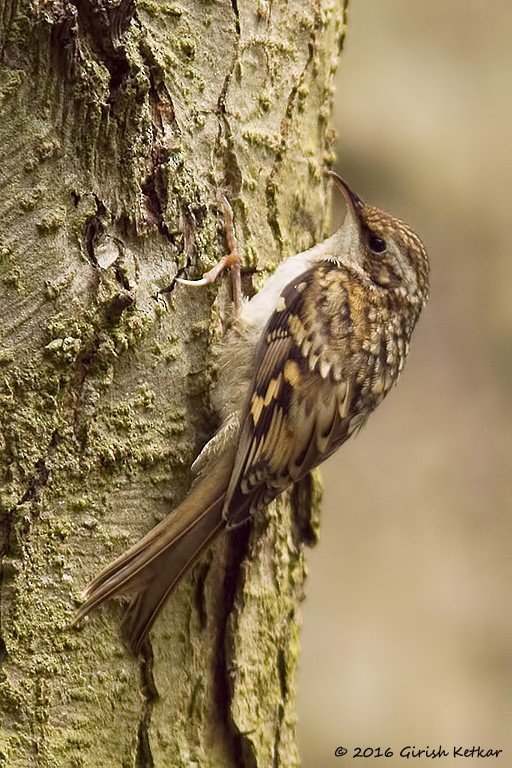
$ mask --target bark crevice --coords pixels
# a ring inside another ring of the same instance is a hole
[[[158,698],[158,693],[154,679],[153,670],[154,659],[150,640],[148,640],[144,645],[141,652],[140,667],[140,689],[143,700],[142,712],[139,723],[137,735],[136,762],[136,768],[154,768],[154,762],[152,753],[149,733],[151,725],[151,717],[154,706]]]

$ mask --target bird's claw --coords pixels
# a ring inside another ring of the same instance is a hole
[[[227,268],[231,269],[233,295],[233,302],[236,314],[239,312],[242,300],[241,281],[241,261],[239,256],[234,232],[233,217],[233,211],[226,197],[222,196],[221,200],[224,216],[224,227],[229,251],[227,255],[220,259],[215,266],[203,275],[203,277],[197,280],[190,280],[183,278],[175,278],[175,281],[184,285],[196,287],[205,286],[214,283],[220,274]]]
[[[208,285],[210,281],[209,281],[204,277],[200,279],[196,280],[191,280],[183,278],[176,277],[175,282],[185,285],[189,286],[198,287]]]

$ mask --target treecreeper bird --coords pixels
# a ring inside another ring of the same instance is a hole
[[[239,314],[222,347],[217,396],[222,425],[191,467],[197,476],[186,499],[148,534],[100,572],[85,590],[85,601],[79,610],[76,621],[106,600],[122,592],[134,595],[125,620],[125,638],[133,652],[137,654],[174,586],[218,534],[260,513],[285,489],[320,464],[356,432],[397,381],[408,352],[410,337],[427,297],[429,265],[426,251],[419,237],[402,221],[365,202],[336,174],[330,174],[346,200],[347,214],[341,227],[325,241],[282,262],[263,287],[251,300],[241,300],[240,273],[229,205],[225,205],[226,231],[230,253],[197,284],[211,282],[225,266],[231,266],[234,277],[234,300]]]

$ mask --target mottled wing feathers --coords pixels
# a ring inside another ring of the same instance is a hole
[[[337,316],[334,342],[327,343],[323,336],[326,328],[324,314],[332,316],[334,295],[337,291],[337,301],[343,301],[337,266],[326,263],[308,270],[286,286],[256,348],[254,381],[243,411],[235,461],[224,508],[228,524],[233,526],[241,523],[255,511],[265,506],[290,484],[304,475],[334,450],[347,436],[347,418],[353,391],[347,372],[343,370],[343,358],[348,350],[351,323]],[[320,279],[312,280],[313,272],[323,272]],[[338,272],[336,287],[330,278]],[[330,325],[327,332],[334,333]]]

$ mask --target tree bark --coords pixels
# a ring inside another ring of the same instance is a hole
[[[0,346],[0,551],[2,558],[0,649],[0,766],[118,766],[285,767],[299,765],[295,740],[295,682],[305,567],[303,544],[314,542],[318,493],[310,479],[271,507],[267,517],[220,540],[177,589],[155,627],[144,659],[130,658],[118,637],[123,606],[114,600],[75,630],[69,627],[83,587],[98,569],[158,522],[188,492],[191,460],[216,427],[208,400],[215,373],[209,349],[221,337],[228,298],[226,288],[190,289],[171,283],[177,272],[198,278],[225,250],[217,197],[224,192],[233,204],[237,234],[246,269],[244,289],[250,294],[280,259],[315,243],[326,231],[326,188],[321,174],[331,151],[330,117],[333,79],[344,28],[344,0],[233,0],[174,2],[147,0],[51,0],[47,3],[4,1],[0,22],[0,298],[3,322]]]

